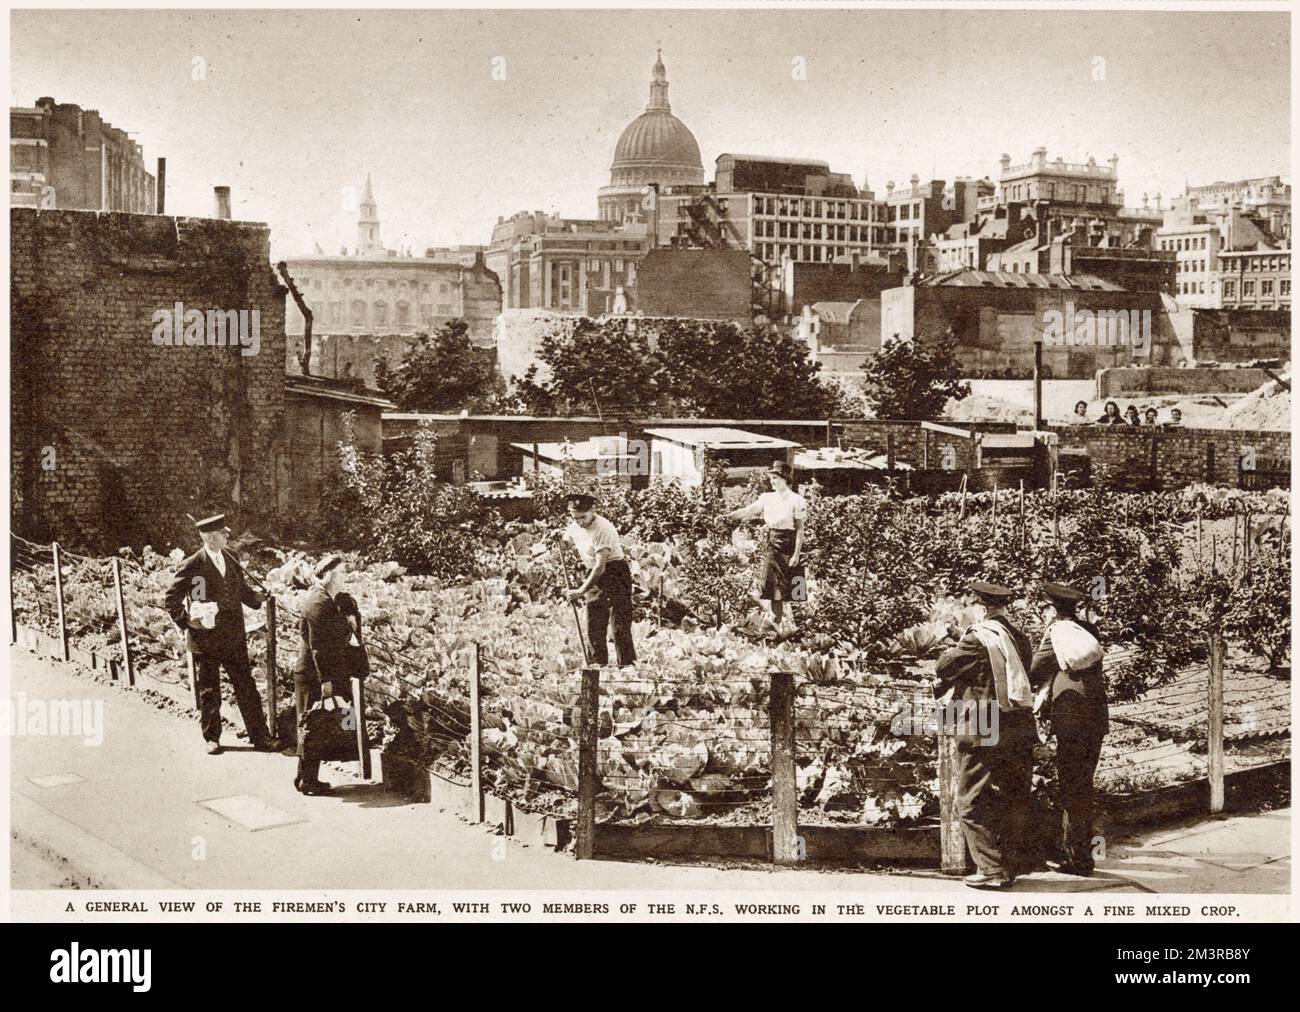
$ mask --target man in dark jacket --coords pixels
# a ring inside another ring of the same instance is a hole
[[[1032,750],[1038,739],[1032,711],[1032,696],[1027,673],[1031,658],[1030,642],[1005,613],[1015,593],[1006,587],[977,580],[968,587],[976,602],[985,608],[985,618],[966,631],[958,645],[942,653],[936,665],[935,697],[949,697],[951,707],[991,708],[996,732],[980,737],[965,735],[958,738],[959,806],[962,831],[977,872],[965,878],[966,884],[979,889],[1007,889],[1015,879],[1032,784]]]
[[[259,693],[251,672],[242,607],[259,608],[264,600],[245,581],[242,568],[226,547],[229,531],[222,513],[195,522],[205,546],[182,562],[165,596],[165,608],[176,623],[186,634],[187,648],[193,656],[201,726],[209,755],[221,754],[220,669],[225,666],[251,744],[260,751],[276,751],[280,744],[269,736]]]
[[[318,699],[333,697],[351,699],[351,677],[365,677],[364,658],[359,611],[354,600],[343,591],[343,570],[339,556],[328,556],[315,569],[316,583],[305,598],[300,626],[302,645],[294,670],[295,706],[301,718]],[[319,760],[304,756],[302,728],[300,723],[298,748],[299,764],[295,785],[304,795],[330,794],[332,786],[319,780]]]
[[[1060,805],[1062,809],[1062,862],[1048,862],[1058,871],[1089,877],[1094,871],[1093,836],[1093,808],[1094,778],[1103,740],[1108,728],[1108,711],[1099,632],[1095,625],[1079,617],[1076,609],[1087,596],[1078,589],[1059,583],[1042,583],[1039,589],[1049,602],[1045,611],[1048,626],[1031,662],[1030,679],[1035,688],[1050,684],[1048,695],[1049,718],[1056,741],[1056,763]]]

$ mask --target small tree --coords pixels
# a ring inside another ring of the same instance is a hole
[[[881,351],[864,363],[863,387],[867,401],[875,411],[876,417],[889,420],[932,420],[940,417],[948,399],[964,399],[970,392],[969,383],[963,382],[957,361],[955,337],[950,330],[943,338],[928,339],[919,335],[914,339],[890,338],[883,343]]]
[[[432,335],[420,333],[397,367],[391,369],[382,358],[376,364],[376,380],[378,387],[404,411],[446,412],[487,407],[504,393],[504,384],[489,357],[471,344],[466,321],[456,318],[439,327]]]

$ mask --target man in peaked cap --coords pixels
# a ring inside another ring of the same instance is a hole
[[[603,668],[609,664],[608,643],[611,615],[617,660],[620,667],[635,666],[636,656],[632,633],[633,615],[632,576],[617,530],[609,520],[595,511],[596,502],[593,496],[585,493],[576,493],[567,497],[569,521],[563,535],[575,546],[582,561],[589,571],[581,586],[567,592],[568,600],[575,605],[586,599],[587,631],[592,661]],[[593,590],[598,592],[593,599],[587,599]]]
[[[1108,728],[1108,710],[1099,630],[1078,615],[1079,605],[1088,598],[1084,592],[1065,584],[1044,581],[1038,589],[1046,600],[1043,610],[1045,631],[1031,661],[1030,678],[1035,688],[1047,686],[1047,711],[1056,741],[1056,759],[1059,799],[1062,812],[1061,847],[1063,861],[1048,864],[1068,874],[1090,876],[1094,870],[1093,815],[1094,778],[1103,740]]]
[[[259,693],[251,672],[242,607],[259,608],[263,599],[245,581],[242,567],[226,547],[229,531],[224,514],[216,514],[194,522],[204,546],[182,562],[165,596],[165,608],[186,635],[186,646],[193,658],[202,732],[209,755],[221,754],[220,669],[225,666],[251,744],[259,751],[276,751],[280,744],[269,735]]]
[[[1010,620],[1005,611],[1016,595],[1010,588],[985,581],[973,581],[968,587],[971,598],[984,609],[984,617],[967,630],[957,645],[942,653],[936,665],[935,697],[948,698],[952,707],[984,707],[992,711],[990,724],[995,733],[983,735],[959,734],[957,740],[960,821],[966,845],[977,870],[964,881],[973,888],[1001,890],[1012,885],[1019,865],[1019,849],[1022,844],[1032,785],[1032,750],[1038,739],[1032,709],[1033,697],[1027,673],[1031,659],[1030,641]]]

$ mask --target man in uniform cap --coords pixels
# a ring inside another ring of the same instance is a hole
[[[1043,610],[1046,629],[1031,662],[1030,679],[1036,689],[1047,686],[1047,710],[1056,742],[1056,759],[1059,799],[1062,811],[1061,862],[1048,862],[1056,869],[1071,874],[1091,876],[1094,866],[1092,833],[1094,778],[1103,740],[1108,728],[1108,711],[1099,632],[1095,625],[1078,616],[1078,608],[1087,595],[1072,586],[1046,581],[1038,588],[1047,601]]]
[[[1019,866],[1019,850],[1029,806],[1032,781],[1032,750],[1038,739],[1032,710],[1033,698],[1027,672],[1031,659],[1030,641],[1012,622],[1005,611],[1016,595],[1008,587],[976,580],[969,585],[969,593],[984,610],[986,615],[967,630],[957,645],[942,653],[936,665],[935,697],[949,697],[952,706],[985,707],[993,711],[995,733],[982,737],[967,734],[958,737],[959,807],[963,836],[977,871],[964,879],[969,886],[982,889],[1005,889],[1012,884]]]
[[[278,751],[279,743],[269,735],[264,716],[262,702],[251,672],[242,607],[259,608],[264,600],[246,583],[241,565],[226,548],[229,531],[223,514],[216,514],[194,522],[204,546],[182,562],[165,596],[165,608],[186,636],[187,648],[193,656],[201,729],[209,754],[221,754],[220,669],[225,667],[251,744],[259,751]]]
[[[609,665],[608,640],[611,613],[613,618],[613,635],[618,663],[622,667],[634,666],[636,658],[632,635],[633,609],[631,570],[625,558],[618,531],[609,520],[595,512],[595,498],[589,494],[579,493],[568,496],[569,523],[563,533],[575,545],[582,560],[589,570],[587,577],[579,587],[566,593],[571,603],[577,604],[596,590],[595,596],[586,601],[587,631],[593,662],[601,667]]]

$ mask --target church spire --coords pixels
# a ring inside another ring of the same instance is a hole
[[[649,101],[646,108],[646,112],[655,111],[671,112],[668,97],[668,85],[665,66],[662,61],[662,50],[657,48],[657,58],[653,67]]]
[[[359,210],[358,229],[358,252],[363,253],[382,252],[383,246],[380,236],[377,203],[374,198],[369,172],[366,178],[365,187]]]

